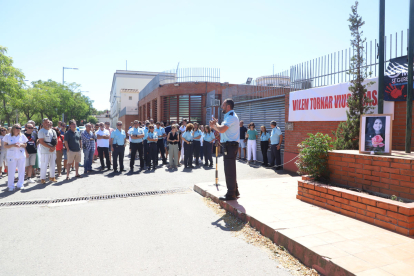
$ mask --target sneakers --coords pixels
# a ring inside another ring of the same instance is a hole
[[[26,188],[23,186],[22,187],[18,187],[18,189],[23,190]]]
[[[27,181],[27,183],[35,183],[35,181],[31,178],[30,177]]]
[[[12,188],[8,188],[8,190],[9,192],[14,191],[14,187]]]

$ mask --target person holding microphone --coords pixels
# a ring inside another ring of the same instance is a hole
[[[218,119],[214,119],[210,121],[210,127],[220,133],[220,143],[222,144],[224,151],[224,157],[223,155],[225,178],[226,178],[227,192],[225,196],[218,198],[221,200],[236,200],[240,195],[238,189],[236,169],[236,159],[238,151],[239,146],[240,134],[239,119],[237,115],[233,109],[234,107],[234,101],[230,99],[225,99],[221,107],[224,115],[224,119],[221,125],[218,123]]]

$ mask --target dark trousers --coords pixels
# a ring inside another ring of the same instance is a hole
[[[192,167],[193,148],[193,144],[187,144],[185,141],[184,144],[184,166],[187,167],[187,166]]]
[[[118,145],[113,145],[114,149],[113,154],[113,167],[114,171],[116,171],[118,167],[118,161],[119,159],[120,171],[122,171],[124,170],[124,164],[123,159],[124,161],[124,155],[125,149],[124,145],[120,146]]]
[[[263,157],[263,163],[264,165],[268,165],[268,159],[267,154],[269,143],[268,141],[261,141],[261,150]]]
[[[204,154],[204,143],[203,141],[203,146],[200,146],[200,159],[203,160]]]
[[[165,149],[163,139],[158,139],[158,142],[156,144],[158,148],[157,153],[158,156],[158,151],[162,152],[161,153],[161,155],[163,163],[166,163],[165,153]],[[157,155],[156,165],[158,165],[158,157]]]
[[[275,159],[276,161],[277,169],[281,169],[281,165],[280,148],[278,151],[277,147],[278,145],[274,144],[276,145],[271,145],[271,155],[270,166],[274,166],[275,164]]]
[[[152,160],[152,165],[154,169],[157,165],[158,157],[158,150],[157,143],[148,143],[148,149],[149,153],[148,162],[148,167],[151,167],[151,162]]]
[[[212,152],[212,146],[213,144],[209,142],[205,142],[204,140],[203,144],[204,156],[205,160],[205,164],[208,165],[213,165]],[[208,164],[209,163],[211,164]]]
[[[101,167],[101,168],[105,168],[104,160],[104,156],[105,156],[106,162],[106,166],[109,170],[111,165],[111,164],[109,156],[109,148],[107,147],[98,147],[98,154],[100,159]]]
[[[224,169],[226,181],[227,188],[228,189],[227,194],[227,195],[231,197],[235,197],[236,196],[236,192],[238,188],[236,172],[236,159],[238,151],[238,145],[224,145],[224,155],[223,159],[224,163]]]
[[[148,141],[146,140],[143,141],[144,154],[144,158],[146,166],[149,166],[150,165],[149,154],[149,148]]]
[[[139,156],[140,160],[140,165],[141,169],[144,168],[144,164],[143,147],[143,143],[132,143],[131,141],[130,146],[131,152],[130,167],[132,169],[133,169],[135,162],[135,157],[138,151]]]
[[[195,159],[195,163],[198,167],[199,163],[199,159],[200,153],[201,142],[199,141],[193,141],[193,154]]]

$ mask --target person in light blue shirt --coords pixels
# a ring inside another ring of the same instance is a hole
[[[117,124],[117,129],[112,132],[110,138],[111,136],[111,142],[110,140],[111,147],[113,154],[113,166],[114,172],[117,172],[118,162],[119,158],[120,172],[125,171],[124,168],[123,162],[125,150],[126,136],[126,134],[122,127],[123,124],[122,121],[118,121]]]
[[[148,127],[147,140],[149,152],[149,159],[148,170],[151,170],[151,162],[152,160],[152,164],[153,170],[155,170],[157,165],[158,155],[158,151],[157,144],[159,140],[158,137],[157,133],[154,130],[154,125],[151,125],[151,123]]]
[[[267,131],[265,126],[261,126],[260,138],[261,144],[261,150],[263,157],[263,162],[262,166],[267,167],[268,165],[268,158],[267,154],[269,147],[270,134]]]
[[[186,127],[186,131],[182,134],[182,139],[184,143],[184,164],[185,168],[193,168],[192,162],[193,150],[193,142],[194,138],[192,134],[192,131],[194,127],[193,124],[189,123]]]
[[[283,137],[282,132],[279,127],[275,126],[277,125],[276,121],[272,121],[270,124],[272,130],[270,135],[271,153],[270,167],[271,167],[275,166],[275,162],[276,160],[276,170],[278,170],[282,169],[281,162],[280,151],[281,145],[283,141]]]
[[[199,123],[195,122],[194,124],[194,128],[192,132],[193,140],[193,153],[195,161],[195,165],[198,166],[199,166],[199,160],[201,143],[200,140],[202,136],[202,133],[200,129],[199,128]]]
[[[148,128],[150,124],[148,120],[145,122],[145,126],[143,127],[144,135],[143,141],[144,151],[144,158],[146,166],[148,167],[150,162],[149,157],[149,150],[147,137],[148,135]]]
[[[166,137],[165,130],[162,126],[161,128],[160,122],[156,122],[156,127],[154,131],[154,133],[156,133],[158,137],[157,148],[158,146],[157,155],[160,150],[162,159],[164,165],[168,164],[167,163],[165,155],[165,147],[164,143],[163,138]],[[158,164],[158,159],[157,157],[156,164],[157,166]]]
[[[128,133],[131,140],[130,141],[131,156],[130,161],[130,171],[133,172],[135,163],[135,157],[138,151],[139,156],[140,160],[140,170],[144,170],[144,166],[143,145],[143,139],[145,135],[144,131],[143,129],[139,127],[140,123],[137,119],[133,123],[134,126],[128,130]]]
[[[203,144],[204,156],[204,166],[206,166],[213,167],[212,150],[213,141],[215,140],[215,137],[211,130],[210,126],[206,125],[204,128]]]
[[[219,124],[217,119],[210,120],[210,127],[215,130],[219,132],[221,135],[220,141],[224,148],[224,156],[223,158],[227,189],[227,193],[224,197],[220,197],[220,200],[235,200],[240,194],[238,190],[237,178],[236,169],[236,160],[239,144],[240,136],[240,132],[239,119],[237,115],[234,110],[234,101],[231,99],[225,99],[221,107],[224,115],[224,119],[221,125]]]

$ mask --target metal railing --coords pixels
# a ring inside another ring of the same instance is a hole
[[[290,67],[290,84],[293,91],[336,84],[350,81],[352,77],[349,73],[352,57],[354,54],[354,49],[349,48],[301,63]],[[399,33],[391,34],[385,37],[385,43],[384,47],[385,51],[385,69],[390,59],[407,55],[408,29],[405,35],[403,30]],[[374,77],[378,76],[378,56],[377,39],[365,42],[364,49],[365,66],[363,68],[368,73],[367,77]]]
[[[291,66],[289,70],[286,70],[276,74],[268,76],[258,77],[249,84],[244,84],[226,88],[223,92],[223,99],[230,98],[237,102],[248,100],[271,97],[286,93],[286,88],[292,91],[301,90],[331,85],[350,81],[352,76],[349,72],[351,63],[351,59],[354,54],[352,47],[342,50]],[[399,32],[385,37],[385,69],[391,59],[407,55],[408,30]],[[365,68],[369,77],[374,77],[378,76],[378,58],[377,39],[365,43],[364,48]]]
[[[161,85],[172,83],[193,82],[220,82],[220,68],[184,68],[176,70],[175,69],[166,71],[160,73],[149,82],[142,90],[139,94],[139,100],[144,98]]]

